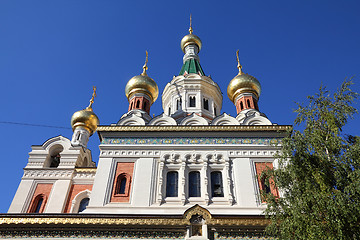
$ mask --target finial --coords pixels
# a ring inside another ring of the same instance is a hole
[[[144,75],[144,76],[148,74],[146,72],[148,69],[147,65],[148,61],[148,53],[146,50],[146,58],[145,63],[143,67],[143,73],[140,75]]]
[[[193,33],[192,24],[192,16],[190,13],[190,22],[189,33],[192,34]]]
[[[239,55],[239,50],[237,50],[236,54],[237,58],[237,62],[238,62],[237,68],[239,69],[239,74],[240,76],[243,72],[242,71],[242,65],[240,64]]]
[[[93,86],[93,92],[91,100],[90,98],[90,103],[88,107],[85,109],[92,110],[92,104],[94,103],[94,99],[97,95],[96,94],[96,86]]]

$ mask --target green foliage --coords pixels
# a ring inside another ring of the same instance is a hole
[[[282,239],[324,239],[328,240],[353,239],[360,239],[360,137],[343,135],[342,130],[349,118],[353,118],[357,111],[353,106],[354,100],[359,96],[349,88],[352,82],[346,79],[336,93],[332,95],[324,87],[320,87],[319,93],[308,97],[309,104],[305,106],[298,104],[297,115],[294,125],[303,130],[294,130],[282,141],[282,148],[276,157],[279,159],[279,168],[274,170],[268,170],[267,175],[273,179],[281,194],[281,198],[277,198],[269,194],[265,196],[268,204],[266,214],[271,220],[271,224],[267,227],[267,232]]]

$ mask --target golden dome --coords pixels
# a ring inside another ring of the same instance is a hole
[[[95,113],[93,112],[91,108],[86,108],[86,109],[78,111],[74,113],[71,119],[71,124],[73,132],[74,131],[76,127],[82,127],[89,131],[91,136],[96,130],[99,124],[99,120]]]
[[[146,70],[148,69],[147,64],[148,58],[148,54],[146,50],[146,59],[145,64],[143,67],[143,73],[140,75],[135,76],[129,80],[125,88],[125,94],[128,99],[133,95],[131,94],[139,93],[143,93],[147,95],[151,100],[151,104],[155,102],[158,96],[159,92],[158,87],[155,81],[147,75]]]
[[[199,47],[199,51],[201,50],[202,44],[202,43],[199,37],[191,33],[187,35],[182,38],[181,43],[181,48],[184,53],[185,53],[185,47],[189,45],[190,44],[195,44]]]
[[[146,75],[140,74],[142,75],[135,76],[129,80],[125,88],[125,94],[128,99],[128,101],[132,94],[137,93],[143,93],[150,97],[151,101],[151,104],[156,101],[157,98],[159,93],[158,87],[154,80],[145,74]]]
[[[259,81],[254,77],[248,74],[242,73],[240,74],[239,74],[231,80],[228,86],[227,90],[227,94],[230,100],[235,103],[234,101],[236,100],[237,96],[238,96],[243,93],[253,93],[259,98],[261,91],[261,86]]]
[[[259,98],[261,91],[261,86],[259,81],[254,77],[248,74],[242,72],[242,65],[240,64],[239,55],[239,51],[238,49],[236,53],[237,59],[237,63],[238,63],[237,67],[239,71],[238,75],[231,80],[228,86],[227,90],[227,94],[230,100],[231,100],[234,104],[236,99],[240,94],[245,93],[252,93],[256,95],[258,99]]]
[[[78,127],[82,127],[89,131],[91,136],[96,130],[99,124],[99,120],[95,113],[93,112],[92,107],[93,102],[94,104],[94,99],[96,95],[96,88],[94,85],[93,90],[92,98],[90,99],[90,103],[89,105],[86,109],[78,111],[74,113],[71,119],[71,126],[73,131]]]

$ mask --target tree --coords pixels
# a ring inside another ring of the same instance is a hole
[[[266,215],[271,220],[266,232],[283,239],[360,239],[360,137],[344,135],[341,130],[346,124],[349,118],[353,118],[357,111],[352,105],[359,94],[349,89],[352,84],[351,80],[345,80],[337,92],[331,95],[325,87],[320,87],[319,93],[308,97],[309,104],[305,106],[298,103],[297,116],[294,126],[302,130],[292,130],[287,137],[283,139],[281,149],[276,157],[279,162],[278,169],[269,170],[265,173],[274,183],[281,193],[282,197],[278,198],[270,194],[262,193],[268,204]]]

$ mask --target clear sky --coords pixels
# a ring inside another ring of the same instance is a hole
[[[223,93],[223,111],[235,117],[237,111],[226,95],[227,84],[237,73],[235,51],[239,49],[243,71],[256,77],[262,85],[262,92],[259,103],[260,111],[264,112],[273,123],[292,124],[295,117],[296,102],[305,102],[307,95],[314,94],[322,83],[334,91],[345,78],[354,77],[353,89],[360,93],[360,1],[307,1],[257,1],[165,1],[71,0],[35,1],[0,0],[0,79],[2,87],[0,95],[1,108],[0,123],[1,136],[0,169],[0,188],[3,193],[0,199],[0,212],[7,212],[22,176],[32,145],[40,145],[50,138],[59,135],[71,138],[70,119],[73,113],[87,106],[92,93],[92,85],[97,86],[98,91],[93,108],[100,120],[101,125],[115,124],[127,110],[128,103],[124,93],[125,85],[130,78],[141,73],[145,58],[145,49],[149,52],[148,74],[157,82],[161,94],[165,86],[181,70],[183,53],[180,48],[180,40],[188,33],[190,12],[192,13],[194,33],[202,39],[203,47],[199,55],[204,72],[218,83]],[[344,130],[349,134],[360,135],[359,114]],[[93,160],[97,163],[99,138],[96,133],[90,139],[89,147],[92,151]],[[151,114],[159,115],[163,112],[160,96],[151,109]],[[3,123],[10,122],[61,127],[53,128]]]

